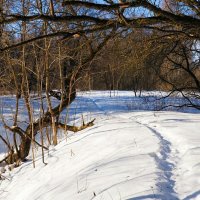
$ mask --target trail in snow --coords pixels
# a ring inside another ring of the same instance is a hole
[[[175,168],[175,164],[174,163],[170,161],[171,153],[171,143],[165,139],[164,138],[161,133],[154,128],[152,127],[148,124],[143,123],[135,119],[135,118],[130,117],[126,120],[131,120],[145,127],[158,138],[160,147],[160,152],[157,153],[161,155],[158,155],[152,152],[151,156],[155,159],[155,163],[156,161],[158,168],[162,171],[159,174],[157,185],[161,193],[165,196],[166,200],[176,200],[178,199],[177,194],[174,189],[175,183],[173,179],[173,169]],[[98,109],[98,110],[102,111],[105,115],[110,115],[110,113],[108,112],[93,99],[90,99]],[[116,116],[120,117],[120,114]]]
[[[199,124],[198,115],[179,114],[175,113],[155,112],[148,112],[150,113],[141,112],[140,114],[134,113],[132,118],[137,121],[155,134],[155,136],[159,138],[161,146],[162,147],[160,152],[164,152],[164,155],[159,156],[158,163],[164,163],[164,166],[168,166],[168,168],[163,167],[161,164],[159,168],[163,169],[164,175],[168,181],[168,185],[164,184],[173,192],[174,192],[178,199],[185,200],[189,200],[193,199],[200,200],[200,168],[196,167],[199,166],[200,153],[199,143],[200,145],[199,132],[200,128]]]
[[[159,155],[155,154],[156,153],[152,154],[152,158],[153,156],[159,168],[162,172],[159,175],[158,181],[157,185],[165,197],[166,195],[166,200],[168,199],[171,200],[177,200],[177,194],[174,189],[175,183],[175,182],[173,179],[173,169],[175,168],[175,164],[174,163],[170,161],[171,153],[171,143],[162,136],[162,133],[158,132],[155,128],[153,128],[148,124],[143,123],[136,120],[137,123],[144,126],[148,129],[159,139],[160,149]],[[164,177],[164,181],[163,183],[163,179]]]

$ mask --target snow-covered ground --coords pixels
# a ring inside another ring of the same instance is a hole
[[[200,199],[200,114],[196,113],[192,110],[185,109],[188,113],[169,111],[152,111],[155,104],[151,102],[150,105],[141,98],[133,98],[133,93],[129,92],[116,92],[115,96],[110,96],[109,92],[86,92],[79,95],[76,100],[72,105],[70,111],[72,115],[71,120],[78,120],[83,113],[86,120],[96,118],[94,126],[74,134],[70,134],[66,137],[55,147],[51,147],[49,151],[45,153],[45,161],[47,165],[42,163],[40,148],[37,152],[36,168],[33,168],[31,159],[17,168],[10,172],[7,170],[4,175],[7,179],[0,182],[0,200],[7,200],[107,200],[132,200],[151,199],[174,200],[179,199],[183,200]],[[155,106],[163,106],[159,104]]]

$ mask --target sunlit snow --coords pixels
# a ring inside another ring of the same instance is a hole
[[[172,200],[179,199],[183,200],[200,199],[200,115],[196,110],[187,108],[177,111],[173,108],[163,111],[154,111],[155,107],[160,109],[163,105],[163,102],[145,101],[145,94],[143,98],[135,97],[133,92],[123,92],[117,91],[110,96],[109,92],[92,92],[88,92],[80,93],[69,109],[70,118],[67,120],[71,123],[81,123],[81,113],[86,121],[96,118],[94,126],[77,133],[69,133],[65,135],[60,131],[61,142],[55,147],[51,146],[49,151],[45,153],[45,161],[47,165],[42,163],[40,148],[36,152],[36,168],[33,168],[31,154],[29,160],[11,172],[7,170],[4,174],[6,180],[0,181],[0,200],[7,200],[107,200],[132,200],[153,199]],[[4,112],[6,117],[12,116],[9,106],[14,102],[8,100],[8,97],[4,97]],[[169,101],[176,101],[180,103],[181,99],[177,97]],[[26,113],[21,112],[21,118],[26,117]],[[1,151],[3,156],[3,147],[1,145]],[[161,94],[156,93],[157,97]],[[36,102],[34,107],[37,108]]]

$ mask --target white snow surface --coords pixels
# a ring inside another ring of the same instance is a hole
[[[42,163],[40,149],[37,150],[36,161],[36,166],[34,169],[30,155],[29,160],[11,172],[7,170],[4,174],[6,180],[0,181],[0,199],[3,200],[112,200],[146,200],[151,199],[174,200],[178,199],[185,200],[200,199],[200,114],[178,112],[172,111],[138,111],[131,109],[134,101],[132,92],[117,92],[114,96],[110,97],[108,92],[94,92],[90,92],[80,93],[77,99],[72,105],[71,110],[76,109],[76,122],[82,113],[87,121],[96,117],[95,125],[77,133],[69,133],[67,137],[63,137],[58,145],[54,147],[51,146],[49,151],[45,153],[45,159],[46,165]]]

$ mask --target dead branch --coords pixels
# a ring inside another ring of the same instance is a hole
[[[94,120],[93,118],[93,120],[89,122],[86,124],[84,124],[81,126],[80,127],[76,126],[67,125],[60,122],[58,122],[57,121],[56,126],[61,129],[70,131],[75,132],[77,132],[85,129],[94,125],[95,118]]]

